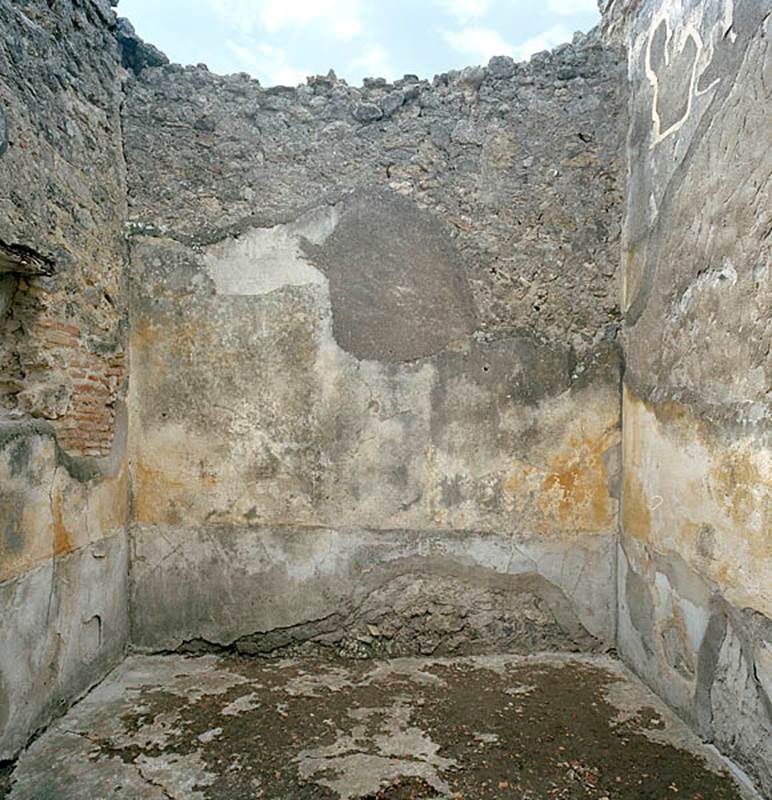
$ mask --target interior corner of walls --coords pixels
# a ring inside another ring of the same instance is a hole
[[[0,650],[0,760],[13,759],[34,735],[58,716],[82,694],[101,680],[123,658],[128,638],[127,575],[127,544],[125,530],[113,536],[47,562],[0,584],[0,639],[5,644]]]

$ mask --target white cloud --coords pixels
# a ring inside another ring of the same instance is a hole
[[[442,30],[443,39],[454,49],[478,63],[486,63],[493,55],[509,55],[519,61],[527,60],[535,53],[554,48],[558,45],[571,40],[572,32],[564,25],[558,24],[519,44],[511,44],[503,39],[497,31],[487,28],[469,27],[456,31]]]
[[[355,76],[368,77],[384,77],[390,79],[394,78],[397,74],[386,49],[379,45],[372,45],[357,56],[351,59],[348,66],[347,73]]]
[[[545,50],[549,50],[563,43],[571,41],[573,35],[571,30],[564,25],[559,24],[551,27],[537,35],[515,46],[510,54],[517,60],[526,60],[534,54]]]
[[[443,30],[442,35],[446,42],[454,49],[479,63],[487,62],[494,55],[510,54],[513,50],[512,46],[505,42],[497,31],[488,28],[468,27],[458,31]]]
[[[547,0],[547,7],[550,12],[560,15],[570,16],[576,14],[598,12],[598,5],[597,0]]]
[[[464,24],[472,20],[485,16],[489,10],[491,5],[491,0],[435,0],[435,4],[454,17],[459,23]]]
[[[283,49],[262,43],[256,43],[248,48],[231,40],[226,40],[226,47],[238,60],[245,71],[256,77],[265,85],[277,85],[294,86],[305,82],[306,77],[314,71],[300,69],[293,67],[288,63],[287,54]]]
[[[364,29],[362,0],[211,0],[212,6],[217,13],[231,24],[243,31],[252,31],[258,29],[273,35],[287,29],[305,27],[311,25],[317,26],[340,39],[351,39],[361,34]]]

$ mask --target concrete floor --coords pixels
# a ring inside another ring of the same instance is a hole
[[[722,767],[722,759],[704,747],[643,686],[614,661],[604,657],[508,656],[354,662],[276,661],[210,656],[133,656],[34,743],[19,760],[4,790],[10,800],[200,800],[365,798],[369,800],[551,798],[630,800],[681,798],[707,800],[750,797]]]

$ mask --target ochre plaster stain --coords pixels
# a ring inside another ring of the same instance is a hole
[[[607,450],[618,442],[619,432],[614,428],[598,438],[584,437],[572,437],[569,441],[569,448],[555,456],[549,463],[549,471],[542,482],[539,505],[546,521],[557,521],[561,529],[570,529],[578,531],[599,530],[614,525],[614,510],[609,493],[608,472],[604,457]]]
[[[625,534],[662,554],[673,552],[683,558],[690,567],[718,586],[733,603],[768,613],[772,599],[769,592],[772,557],[772,464],[769,451],[747,435],[729,442],[712,432],[709,423],[695,415],[686,404],[670,401],[660,404],[645,403],[626,389],[624,411],[624,482],[621,519]]]
[[[529,486],[532,477],[537,471],[535,467],[520,461],[514,461],[502,482],[502,489],[505,506],[510,513],[521,509],[528,498]]]
[[[630,468],[625,473],[623,485],[622,516],[622,523],[626,533],[639,541],[648,542],[651,538],[651,512],[649,502],[641,482]]]
[[[623,529],[628,535],[642,542],[650,542],[652,533],[651,506],[642,482],[639,477],[639,467],[638,463],[642,425],[642,414],[646,406],[626,387],[624,393],[623,425],[624,429],[623,470],[623,482],[621,506],[621,516]]]
[[[149,466],[142,461],[138,461],[134,470],[135,490],[134,510],[136,522],[150,524],[175,524],[179,522],[179,513],[176,509],[175,496],[185,492],[187,486],[182,482],[171,479],[164,470]]]
[[[53,498],[53,513],[54,531],[53,554],[55,556],[61,555],[73,551],[71,535],[64,522],[62,507],[62,498],[60,489],[57,488]]]
[[[758,467],[748,452],[735,450],[720,455],[717,463],[711,471],[711,482],[715,498],[732,520],[738,525],[745,526],[751,523],[752,517],[764,509],[760,501],[765,493],[768,507],[770,492],[770,476],[767,476],[766,485]]]

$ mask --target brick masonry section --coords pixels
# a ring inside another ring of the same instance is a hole
[[[56,290],[48,294],[42,278],[18,278],[8,317],[1,324],[3,334],[0,355],[4,369],[0,383],[0,406],[6,416],[12,419],[34,418],[47,420],[54,426],[61,447],[71,455],[95,457],[106,456],[110,451],[114,436],[115,405],[126,378],[125,353],[119,344],[112,352],[82,325],[61,319],[67,307]]]

